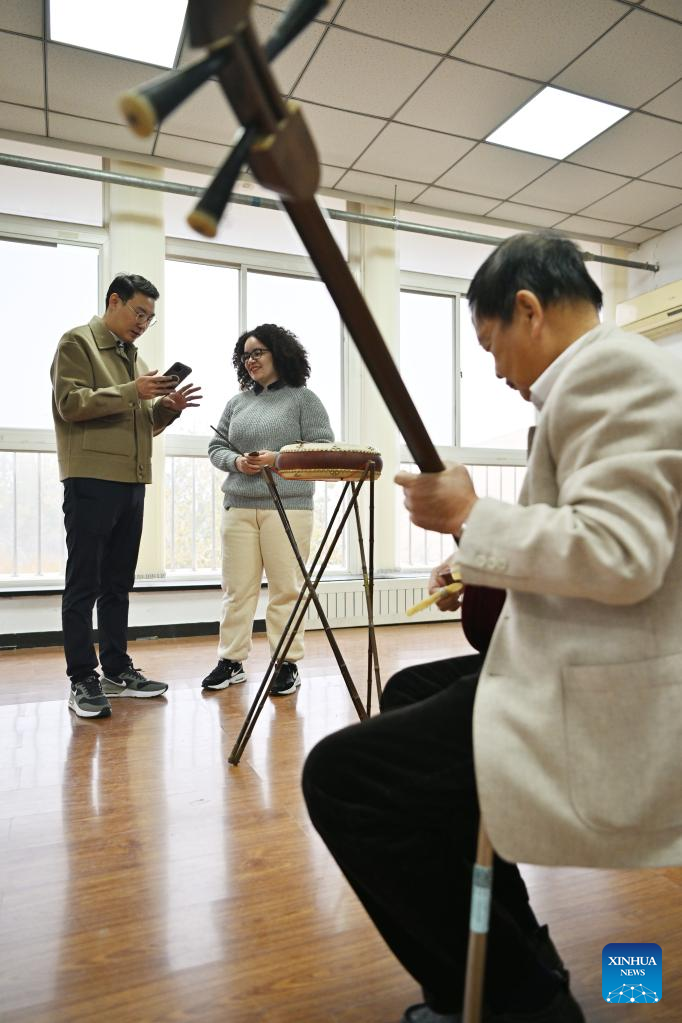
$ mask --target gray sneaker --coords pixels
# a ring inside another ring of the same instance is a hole
[[[167,684],[149,680],[137,669],[131,664],[127,669],[116,675],[102,677],[102,689],[104,694],[111,698],[123,697],[142,698],[149,698],[163,695],[168,689]]]
[[[85,718],[101,718],[111,716],[111,708],[102,688],[102,683],[99,676],[94,672],[78,682],[72,683],[68,703],[69,708],[74,711],[77,716]]]

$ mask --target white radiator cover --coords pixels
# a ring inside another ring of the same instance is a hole
[[[374,621],[376,625],[434,621],[459,618],[459,612],[441,612],[434,603],[428,608],[412,616],[406,616],[406,610],[428,596],[427,578],[382,578],[375,580],[373,598]],[[323,611],[332,627],[337,628],[367,625],[367,611],[364,589],[361,579],[347,580],[330,580],[321,582],[317,592]],[[306,629],[322,628],[316,609],[311,601],[306,614]]]

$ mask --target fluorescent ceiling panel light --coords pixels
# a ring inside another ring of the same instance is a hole
[[[102,0],[50,0],[50,38],[55,41],[169,68],[173,66],[178,47],[188,0],[116,0],[116,4],[106,3]]]
[[[628,114],[630,110],[547,86],[490,135],[485,141],[556,159],[565,158]]]

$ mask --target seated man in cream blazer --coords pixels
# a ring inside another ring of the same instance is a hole
[[[457,537],[463,582],[507,589],[507,598],[483,663],[463,660],[448,685],[426,669],[420,694],[401,707],[387,686],[382,715],[325,738],[308,757],[302,784],[313,821],[390,948],[423,987],[425,1002],[407,1009],[403,1023],[455,1023],[461,1011],[471,878],[480,805],[496,858],[485,990],[486,1023],[581,1023],[585,1017],[568,989],[567,973],[547,934],[534,917],[516,862],[613,867],[682,864],[682,558],[682,361],[644,338],[599,323],[601,296],[573,242],[548,234],[514,236],[498,247],[475,274],[468,295],[479,343],[493,356],[496,373],[540,411],[519,505],[477,496],[467,471],[457,464],[438,474],[397,475],[414,524]]]

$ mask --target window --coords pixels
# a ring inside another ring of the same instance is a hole
[[[5,342],[3,348],[5,391],[0,408],[0,427],[52,429],[51,406],[50,365],[60,337],[69,328],[89,321],[98,307],[98,249],[80,246],[28,243],[0,240],[0,278],[3,282]],[[26,380],[29,369],[30,381]]]
[[[524,400],[502,380],[495,377],[493,357],[482,349],[477,340],[466,301],[462,300],[460,304],[460,320],[459,324],[461,381],[460,386],[460,442],[462,447],[471,447],[526,450],[528,428],[535,422],[534,406]]]
[[[400,368],[402,377],[409,382],[409,389],[415,405],[434,444],[451,446],[455,442],[454,345],[454,297],[432,295],[402,291],[400,297]]]
[[[321,400],[327,411],[336,437],[342,436],[341,405],[341,324],[338,312],[325,286],[319,281],[307,278],[250,272],[247,276],[247,329],[265,322],[276,323],[292,331],[307,350],[311,367],[311,375],[307,384]]]
[[[237,391],[236,372],[232,364],[232,353],[239,334],[239,270],[231,267],[173,260],[166,260],[164,293],[166,366],[178,360],[192,367],[191,381],[202,386],[203,402],[184,416],[173,426],[173,435],[211,436],[210,424],[217,425],[227,400]]]

